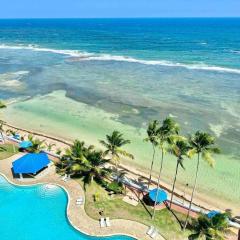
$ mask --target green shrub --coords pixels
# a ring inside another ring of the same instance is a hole
[[[94,194],[93,197],[94,202],[99,202],[100,198],[100,194],[98,192]]]
[[[124,189],[122,183],[116,182],[118,181],[114,181],[108,184],[106,189],[109,191],[113,191],[114,193],[119,194],[123,193]]]

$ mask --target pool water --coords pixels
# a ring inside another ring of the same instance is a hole
[[[105,240],[133,240],[133,238],[125,236],[99,237],[94,237],[86,235],[74,229],[68,221],[66,214],[67,201],[68,201],[66,192],[60,187],[53,185],[37,185],[28,187],[16,186],[11,184],[4,178],[0,175],[0,239],[3,240],[61,240],[98,240],[96,239]]]

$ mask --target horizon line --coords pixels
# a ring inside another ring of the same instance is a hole
[[[22,20],[33,19],[31,20],[37,19],[35,20],[42,19],[227,19],[240,18],[240,16],[186,16],[176,17],[172,16],[174,17],[15,17],[17,18],[12,17],[0,18],[0,20]]]

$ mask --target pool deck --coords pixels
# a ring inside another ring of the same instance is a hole
[[[13,177],[11,169],[13,161],[17,159],[24,154],[20,153],[6,159],[0,161],[0,171],[8,180],[14,184],[21,185],[44,184],[54,184],[63,187],[66,191],[68,195],[69,201],[68,200],[67,215],[69,220],[74,227],[80,231],[86,234],[94,236],[126,235],[130,236],[137,239],[143,240],[147,240],[152,239],[146,233],[148,229],[146,225],[133,221],[121,219],[117,219],[111,220],[111,227],[100,228],[99,222],[89,217],[86,213],[83,205],[78,207],[75,200],[82,196],[85,196],[84,190],[82,188],[75,180],[70,180],[66,182],[62,181],[60,176],[55,172],[55,166],[51,166],[47,175],[43,175],[40,179],[29,179],[25,181],[20,181],[14,178]],[[154,239],[161,240],[165,240],[160,234]]]

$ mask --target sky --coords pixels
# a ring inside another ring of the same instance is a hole
[[[240,17],[240,0],[0,0],[0,18],[104,18],[139,17]]]

